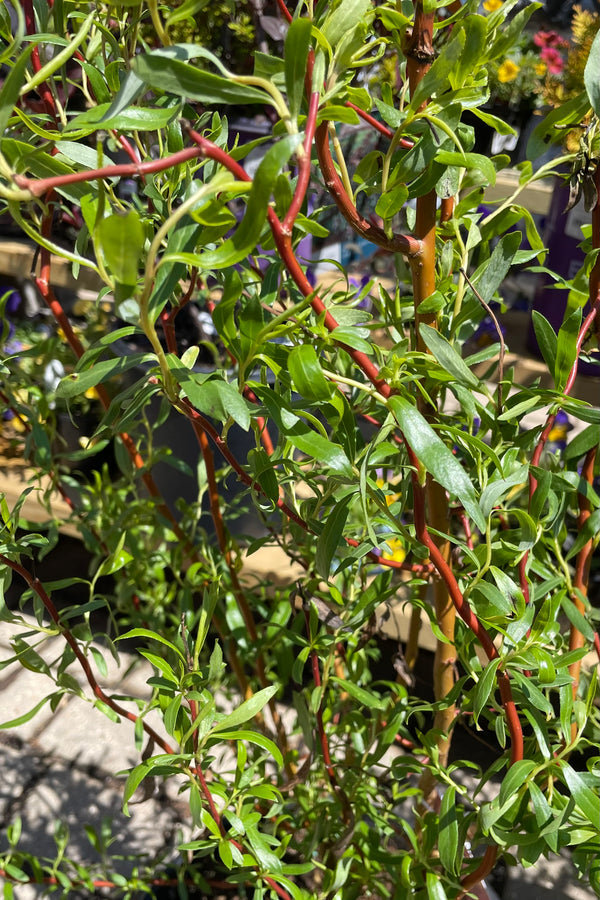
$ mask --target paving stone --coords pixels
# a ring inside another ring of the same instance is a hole
[[[133,723],[123,718],[119,723],[112,721],[99,710],[80,698],[72,697],[67,705],[55,715],[39,737],[39,742],[45,751],[84,766],[94,765],[111,775],[137,764],[141,761],[141,753],[135,748]]]
[[[20,750],[15,747],[0,744],[0,821],[8,825],[15,818],[11,814],[11,805],[19,800],[27,786],[36,775],[40,774],[43,770],[39,760],[32,754],[30,748],[26,746]],[[6,847],[3,831],[0,835],[0,847]]]
[[[518,868],[509,868],[508,873],[508,881],[502,900],[569,900],[594,900],[597,896],[591,887],[579,883],[568,850],[563,850],[559,856],[549,860],[541,859],[535,866],[528,869]]]
[[[37,631],[39,626],[33,616],[26,614],[22,614],[24,622],[12,622],[0,621],[0,657],[5,659],[15,654],[9,641],[16,636],[27,633],[26,641],[46,662],[51,663],[59,659],[64,651],[65,643],[64,638],[58,634],[48,637],[42,632]],[[27,634],[30,630],[35,633]]]
[[[129,818],[122,814],[122,796],[124,780],[119,781],[97,777],[60,761],[55,761],[46,770],[44,778],[26,798],[21,815],[23,824],[21,848],[42,857],[54,858],[56,853],[54,837],[55,823],[60,821],[67,825],[70,834],[65,856],[87,865],[100,863],[101,857],[88,839],[84,826],[90,826],[99,834],[104,833],[110,842],[110,856],[124,857],[119,870],[124,874],[128,873],[138,858],[152,858],[164,848],[173,845],[176,815],[171,807],[152,798],[142,803],[131,804]]]
[[[2,671],[0,681],[0,721],[4,723],[20,717],[31,710],[46,696],[54,692],[56,687],[53,681],[43,673],[33,672],[16,664]],[[53,714],[47,702],[30,721],[10,730],[11,736],[23,741],[31,740],[45,727],[58,712]],[[66,699],[62,699],[61,704],[66,703]]]

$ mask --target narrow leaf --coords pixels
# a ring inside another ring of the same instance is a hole
[[[429,350],[446,371],[453,375],[459,382],[467,387],[476,388],[480,387],[480,381],[470,370],[453,345],[436,329],[423,323],[419,329],[422,338]]]
[[[343,502],[336,505],[330,512],[322,532],[318,537],[315,561],[316,570],[323,578],[328,579],[331,573],[331,564],[342,536],[344,527],[349,512],[348,505],[351,498],[345,498]]]
[[[118,214],[111,215],[101,220],[96,229],[95,237],[105,262],[107,266],[118,282],[127,285],[134,285],[137,280],[139,263],[145,241],[145,234],[138,213],[133,209],[124,215]]]
[[[0,729],[9,729],[16,728],[30,721],[44,705],[57,694],[50,694],[35,705],[31,710],[16,718],[0,724]]]
[[[495,659],[487,664],[480,679],[477,684],[474,697],[474,706],[473,717],[476,724],[483,708],[487,703],[495,684],[496,674],[501,661],[500,659]]]
[[[577,357],[577,338],[581,324],[582,310],[578,308],[566,317],[558,332],[556,356],[554,371],[554,377],[557,390],[562,391],[565,387],[569,375]]]
[[[285,66],[285,81],[289,108],[292,119],[296,120],[300,111],[304,89],[304,81],[307,69],[307,61],[312,28],[312,24],[310,18],[300,17],[293,20],[286,35],[284,60]]]
[[[233,80],[195,67],[189,62],[154,54],[145,54],[135,58],[132,67],[134,73],[151,88],[179,96],[187,100],[212,105],[222,103],[234,105],[257,104],[269,103],[269,95],[256,88],[240,84]]]
[[[154,640],[168,647],[177,655],[178,655],[185,664],[186,662],[184,655],[176,646],[158,633],[144,628],[134,628],[122,635],[118,636],[115,640],[122,640],[137,637],[143,637],[152,640]]]
[[[291,377],[299,393],[308,400],[329,400],[335,388],[328,382],[323,374],[316,351],[312,345],[306,344],[292,348],[288,358],[288,364]]]
[[[567,785],[577,805],[587,817],[596,828],[600,819],[600,798],[585,782],[579,773],[577,773],[567,762],[562,768],[562,774]],[[596,787],[600,787],[599,779],[596,777]]]
[[[33,50],[36,45],[32,43],[23,50],[18,53],[16,62],[5,79],[0,92],[0,139],[6,132],[8,123],[13,111],[15,105],[18,99],[20,90],[25,80],[25,73],[29,59]]]
[[[519,760],[510,767],[501,785],[499,796],[499,802],[501,806],[518,791],[527,780],[532,771],[536,768],[536,763],[532,760]]]
[[[243,703],[231,713],[227,715],[217,723],[216,729],[221,732],[227,729],[234,728],[248,721],[258,714],[278,690],[277,685],[273,685],[259,691]]]
[[[535,334],[540,351],[550,372],[554,373],[555,369],[557,348],[557,337],[556,333],[547,319],[540,313],[536,310],[532,310],[532,318]]]
[[[131,356],[114,358],[96,363],[92,368],[86,371],[75,372],[65,377],[58,386],[56,392],[57,397],[65,399],[71,399],[84,393],[89,389],[112,377],[119,376],[134,366],[143,365],[148,362],[156,362],[156,358],[151,354],[132,354]]]
[[[459,499],[468,514],[480,530],[485,531],[485,520],[477,501],[474,487],[461,465],[452,452],[442,441],[419,411],[406,398],[394,396],[389,399],[388,404],[402,431],[406,440],[420,461],[428,470],[439,484]]]
[[[439,827],[438,848],[441,862],[448,871],[457,874],[457,860],[459,845],[459,830],[456,806],[456,789],[453,785],[446,788],[441,804],[439,820]]]

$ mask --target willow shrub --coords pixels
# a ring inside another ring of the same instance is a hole
[[[230,73],[212,52],[194,43],[172,44],[172,28],[204,5],[188,0],[175,11],[151,1],[93,6],[78,0],[24,1],[0,8],[4,78],[0,96],[2,208],[36,246],[36,285],[59,327],[31,348],[4,354],[2,393],[21,424],[23,450],[37,475],[71,497],[73,525],[94,557],[75,608],[57,609],[49,586],[35,578],[32,556],[56,542],[56,522],[40,535],[18,530],[23,503],[1,505],[3,583],[22,582],[21,612],[2,607],[4,620],[23,627],[7,665],[50,673],[54,690],[3,728],[15,727],[74,691],[122,728],[140,754],[124,785],[124,808],[147,778],[183,776],[193,836],[182,848],[178,888],[283,898],[462,897],[488,875],[499,856],[528,867],[568,846],[581,876],[599,890],[596,674],[581,663],[598,639],[587,587],[600,521],[597,487],[600,410],[570,395],[579,361],[599,340],[600,221],[598,151],[600,43],[596,38],[585,72],[585,91],[537,123],[516,189],[503,202],[481,203],[509,159],[473,153],[474,127],[461,121],[465,111],[505,135],[511,128],[484,110],[488,64],[505,56],[536,6],[507,0],[491,13],[469,2],[300,2],[292,12],[279,1],[283,54],[255,52],[253,76]],[[556,280],[569,299],[559,334],[537,313],[535,330],[553,387],[522,386],[506,362],[501,328],[484,349],[466,349],[511,271],[544,267],[545,248],[520,194],[530,184],[557,171],[584,194],[591,224],[583,227],[586,264],[571,282]],[[305,235],[324,237],[323,210],[308,202],[319,183],[354,232],[396,257],[397,283],[357,293],[342,270],[330,289],[315,288],[298,245]],[[66,893],[109,880],[123,896],[161,876],[150,860],[134,879],[107,858],[102,871],[72,866],[66,853],[54,865],[20,852],[15,827],[3,866],[7,898],[14,884],[33,879]],[[101,688],[108,654],[118,655],[124,636],[155,669],[150,703]],[[90,268],[104,286],[79,320],[67,315],[52,289],[56,256],[71,263],[73,275]],[[199,473],[198,501],[163,499],[152,473],[157,460],[184,468],[178,422],[184,423]],[[80,411],[88,396],[103,405],[96,431],[70,454],[54,431],[59,410]],[[239,575],[244,557],[275,544],[299,567],[300,579],[281,569],[282,587]],[[248,176],[244,160],[266,139],[232,140],[227,123],[236,110],[265,113],[272,126],[257,169]],[[381,603],[395,604],[410,618],[410,636],[396,668],[379,636]],[[201,299],[212,316],[217,336],[182,350],[176,328],[178,313]],[[420,619],[428,620],[437,643],[431,674],[435,700],[420,695],[414,673]],[[336,133],[341,122],[377,131],[379,146],[349,169]],[[487,768],[448,756],[458,725],[493,745]],[[373,67],[396,53],[399,81],[372,102]],[[536,159],[573,127],[581,133],[581,151],[535,166]],[[246,504],[263,520],[263,538],[232,538],[232,522]],[[561,452],[548,445],[559,410],[580,426]],[[41,385],[40,368],[60,354],[67,371],[53,393]],[[51,669],[40,655],[45,640],[63,636],[64,654]],[[55,238],[66,219],[76,224],[71,245]],[[118,467],[99,464],[99,450],[112,444]],[[169,446],[156,446],[156,428],[168,419]],[[121,327],[107,328],[105,306],[112,300]],[[521,417],[537,410],[544,424],[524,429]],[[97,609],[104,609],[107,635],[94,630]],[[70,674],[82,668],[90,689],[82,690]],[[359,213],[364,194],[375,208],[370,219]],[[115,588],[100,592],[98,578],[110,574]],[[72,463],[84,460],[92,475],[84,479]],[[196,366],[201,348],[214,365]],[[215,887],[206,873],[221,867]]]

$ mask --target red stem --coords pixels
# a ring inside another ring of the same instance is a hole
[[[322,174],[329,192],[342,215],[350,225],[352,229],[366,239],[391,252],[398,252],[411,257],[418,257],[421,251],[421,242],[411,236],[399,234],[393,235],[390,239],[381,228],[369,222],[361,216],[347,193],[334,165],[329,145],[328,122],[322,122],[315,131],[315,144]]]
[[[127,163],[107,166],[92,170],[85,170],[60,176],[54,176],[43,179],[32,179],[22,175],[15,175],[13,180],[18,187],[28,190],[35,196],[40,196],[52,189],[65,185],[93,180],[101,178],[113,178],[127,176],[141,176],[162,171],[202,155],[198,147],[184,149],[167,157],[146,162]]]
[[[283,15],[287,22],[291,22],[293,18],[292,14],[289,11],[285,4],[284,0],[276,0],[279,9]]]
[[[37,594],[51,618],[60,629],[65,639],[73,651],[85,674],[88,682],[95,696],[119,715],[134,723],[138,721],[140,717],[124,708],[104,692],[97,682],[87,659],[81,650],[78,643],[67,626],[61,621],[60,616],[53,602],[39,579],[35,578],[21,565],[0,553],[0,562],[9,567],[23,578],[30,588]],[[174,754],[174,749],[142,718],[142,726],[147,735],[167,754]]]
[[[347,100],[344,105],[349,108],[353,109],[363,120],[376,130],[386,137],[390,139],[394,138],[394,131],[389,128],[384,124],[356,105]],[[404,149],[409,149],[414,146],[414,142],[406,138],[401,138],[398,143],[398,146]]]
[[[580,598],[580,594],[587,596],[590,569],[592,557],[593,542],[591,538],[584,546],[577,555],[573,585],[574,589],[572,599],[581,614],[585,614],[585,606]],[[591,486],[594,478],[594,470],[598,446],[593,446],[586,455],[581,474],[582,478]],[[582,494],[579,494],[579,514],[577,522],[577,529],[580,534],[591,514],[591,505],[589,499]],[[584,646],[584,635],[572,624],[570,635],[569,650],[579,649]],[[569,672],[573,680],[573,697],[576,697],[579,685],[581,665],[581,659],[569,666]],[[574,732],[577,726],[573,722]]]
[[[36,89],[42,99],[43,105],[48,115],[57,123],[57,113],[54,98],[48,84],[44,80]],[[37,32],[33,0],[23,0],[23,4],[26,26],[27,35],[33,35]],[[39,72],[42,68],[39,52],[39,47],[37,44],[33,49],[31,55],[32,65],[35,73]]]
[[[303,144],[303,154],[299,164],[299,172],[297,182],[292,201],[284,219],[282,228],[284,233],[288,235],[292,234],[293,226],[300,209],[304,201],[310,178],[311,156],[311,151],[315,133],[320,94],[317,90],[310,95],[309,106],[305,127],[305,138]]]

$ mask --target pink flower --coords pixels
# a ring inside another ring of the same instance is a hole
[[[564,68],[564,61],[559,51],[553,47],[547,46],[540,52],[540,59],[546,64],[548,72],[552,74],[561,74]]]
[[[568,41],[563,38],[555,31],[539,31],[534,35],[533,40],[536,45],[543,48],[556,48],[568,46]]]

